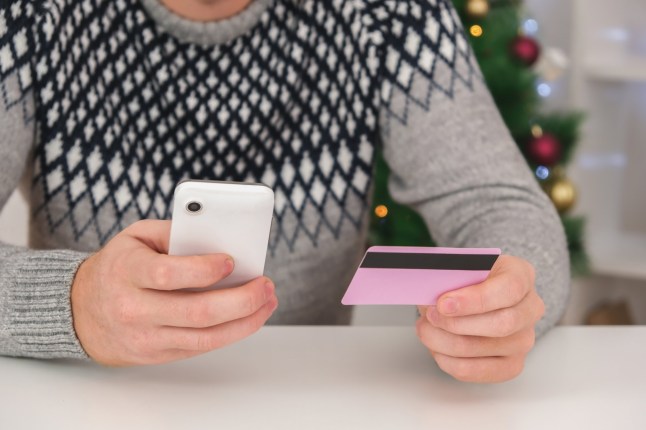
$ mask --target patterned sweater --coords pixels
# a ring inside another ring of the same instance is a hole
[[[86,357],[73,329],[70,296],[71,283],[80,262],[135,220],[169,218],[174,184],[186,178],[264,182],[276,191],[276,207],[266,272],[276,283],[281,305],[269,322],[281,324],[342,324],[350,321],[351,310],[338,304],[364,248],[370,204],[375,151],[380,145],[392,172],[389,185],[394,198],[414,208],[425,218],[437,243],[447,246],[497,247],[531,261],[537,269],[537,287],[548,308],[538,334],[555,324],[564,309],[569,286],[568,259],[562,228],[551,203],[541,191],[505,127],[489,95],[458,18],[449,0],[256,0],[235,18],[211,23],[191,22],[173,14],[156,0],[3,0],[0,4],[0,206],[22,181],[31,207],[29,249],[0,244],[0,354],[35,357]]]

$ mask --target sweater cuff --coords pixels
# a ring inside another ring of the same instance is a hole
[[[6,322],[12,346],[16,349],[12,355],[37,358],[66,358],[89,359],[77,337],[74,329],[71,305],[71,289],[75,275],[81,263],[88,258],[89,254],[71,251],[54,251],[36,252],[32,251],[23,256],[13,269],[10,284]]]

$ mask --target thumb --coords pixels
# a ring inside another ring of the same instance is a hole
[[[171,221],[161,220],[142,220],[133,224],[124,230],[124,233],[141,242],[151,249],[159,253],[164,254],[168,254],[171,226]]]

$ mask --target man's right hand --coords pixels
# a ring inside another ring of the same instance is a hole
[[[71,297],[74,325],[78,337],[87,354],[98,363],[110,366],[157,364],[183,359],[225,346],[249,336],[261,328],[278,305],[273,283],[267,278],[259,278],[243,286],[229,289],[197,292],[180,291],[184,289],[209,287],[229,275],[233,269],[233,260],[225,254],[181,257],[167,255],[170,221],[140,221],[127,228],[115,237],[100,251],[80,265],[72,287]]]

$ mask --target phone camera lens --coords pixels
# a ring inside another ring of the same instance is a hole
[[[186,207],[188,212],[194,214],[195,214],[201,211],[202,209],[203,208],[201,203],[197,202],[189,202]]]

